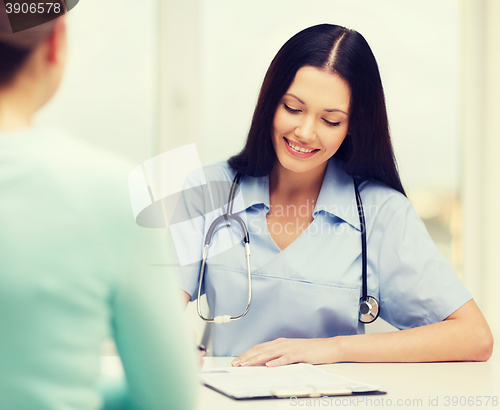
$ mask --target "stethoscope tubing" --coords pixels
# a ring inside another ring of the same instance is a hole
[[[362,297],[363,301],[368,301],[367,288],[367,267],[366,230],[366,226],[363,207],[357,183],[354,179],[354,188],[356,197],[358,212],[360,223],[361,234],[362,256]]]
[[[215,219],[210,226],[206,234],[202,257],[198,290],[197,306],[198,314],[202,320],[206,322],[225,323],[239,319],[245,316],[248,312],[250,307],[252,294],[251,277],[249,234],[246,226],[242,218],[237,215],[232,214],[234,200],[238,184],[242,176],[242,173],[237,173],[233,181],[228,198],[227,212]],[[245,249],[247,271],[248,289],[248,296],[246,308],[243,313],[238,316],[223,315],[214,317],[213,319],[206,318],[202,313],[200,303],[201,291],[206,265],[206,261],[208,254],[208,249],[210,245],[217,227],[224,221],[227,227],[231,227],[231,221],[235,221],[240,227],[243,233],[243,238]]]
[[[228,199],[227,211],[213,221],[208,230],[205,238],[200,271],[197,304],[198,315],[206,322],[225,323],[239,319],[243,317],[248,313],[251,302],[251,276],[249,234],[246,226],[242,218],[237,215],[232,214],[234,201],[238,185],[243,175],[238,172],[233,180]],[[248,283],[248,296],[247,305],[243,313],[238,316],[223,315],[214,317],[213,319],[207,318],[202,314],[200,303],[201,292],[206,266],[206,261],[208,254],[208,250],[216,230],[219,225],[223,222],[230,228],[232,221],[236,222],[240,227],[243,233],[243,238],[245,249]],[[362,295],[359,308],[359,315],[358,320],[363,323],[372,323],[379,315],[379,304],[376,298],[368,295],[367,284],[367,250],[366,227],[365,217],[362,203],[356,179],[353,177],[354,187],[360,224],[361,235],[362,259]]]

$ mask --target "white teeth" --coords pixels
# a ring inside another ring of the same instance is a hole
[[[315,150],[307,150],[303,148],[293,145],[290,141],[286,140],[289,146],[294,150],[298,152],[307,153],[313,152]]]

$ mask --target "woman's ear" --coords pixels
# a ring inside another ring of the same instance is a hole
[[[65,20],[63,16],[56,19],[57,20],[51,33],[47,37],[44,41],[45,41],[47,48],[47,52],[46,56],[49,63],[52,64],[64,64],[66,57],[66,31]]]

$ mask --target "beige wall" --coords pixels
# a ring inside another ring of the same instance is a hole
[[[460,3],[462,15],[463,57],[462,64],[462,155],[463,167],[462,178],[464,275],[465,281],[487,318],[496,335],[500,336],[500,318],[497,306],[497,294],[500,287],[500,276],[498,260],[500,253],[500,217],[499,213],[500,195],[500,127],[497,122],[500,115],[500,25],[500,3],[496,0],[462,0]]]
[[[159,20],[158,16],[159,0],[106,0],[86,0],[81,2],[67,14],[68,46],[68,60],[65,74],[61,87],[55,97],[37,116],[38,125],[54,124],[72,134],[95,144],[122,154],[138,162],[147,159],[155,153],[157,144],[159,107],[157,94],[159,42],[158,34]]]

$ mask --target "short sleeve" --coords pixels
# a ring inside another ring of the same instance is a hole
[[[198,280],[200,272],[205,228],[205,216],[208,211],[206,205],[210,203],[202,169],[189,175],[184,184],[183,190],[178,197],[175,208],[169,221],[169,227],[167,233],[167,252],[168,268],[176,277],[180,288],[191,296],[191,301],[197,299],[198,287]]]
[[[197,298],[202,257],[208,230],[213,221],[224,212],[232,182],[232,178],[228,175],[227,166],[219,163],[212,166],[197,170],[187,177],[182,190],[178,198],[172,215],[169,219],[169,227],[167,236],[169,265],[177,277],[180,288],[191,296],[191,301]],[[213,256],[230,248],[233,243],[221,224],[215,229],[216,239],[211,235],[209,256]],[[240,194],[235,199],[234,204],[242,206]],[[241,239],[237,234],[234,238],[237,242]],[[201,294],[205,293],[203,284]]]
[[[442,321],[472,298],[472,297],[451,266],[435,245],[410,201],[407,201],[389,216],[382,236],[378,260],[380,307],[380,314],[383,319],[400,329],[410,328]]]

